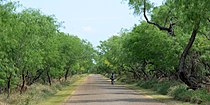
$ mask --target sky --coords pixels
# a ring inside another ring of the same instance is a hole
[[[117,35],[120,31],[122,28],[127,29],[131,29],[134,25],[135,24],[139,24],[142,19],[141,17],[133,15],[133,11],[131,10],[126,2],[122,2],[122,0],[11,0],[14,1],[19,1],[19,3],[23,5],[23,8],[31,8],[40,9],[44,14],[49,15],[55,15],[59,22],[64,22],[62,26],[65,26],[59,30],[63,32],[68,33],[73,35],[77,35],[80,39],[85,39],[92,43],[94,47],[95,47],[100,44],[99,41],[103,41],[107,39],[113,35]],[[160,5],[162,2],[162,0],[153,0],[156,5]]]

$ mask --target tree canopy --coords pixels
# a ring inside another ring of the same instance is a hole
[[[18,9],[19,4],[14,2],[0,1],[0,26],[1,24],[0,33],[0,90],[5,87],[9,95],[11,90],[17,87],[20,88],[21,94],[25,85],[31,85],[38,81],[42,81],[51,85],[53,79],[60,79],[63,77],[66,79],[70,76],[77,73],[84,73],[88,72],[93,64],[94,53],[95,51],[90,43],[86,41],[81,39],[76,36],[61,32],[59,29],[61,25],[54,16],[50,16],[43,14],[40,10],[30,9],[25,9],[20,12],[15,11],[17,7]]]
[[[210,12],[210,5],[208,0],[168,0],[164,1],[162,5],[158,6],[153,5],[152,1],[146,0],[123,0],[128,2],[128,4],[134,11],[134,15],[139,15],[144,17],[145,21],[142,21],[139,25],[135,25],[131,30],[122,31],[119,36],[114,36],[105,41],[103,41],[99,47],[99,51],[98,68],[103,68],[105,72],[115,71],[119,73],[120,76],[125,75],[125,77],[130,78],[132,74],[135,79],[151,79],[165,77],[171,79],[178,78],[182,81],[192,89],[196,89],[200,87],[203,83],[209,82],[209,79],[205,79],[207,78],[210,72],[209,50],[210,46],[210,38],[209,34],[210,30],[210,20],[209,16]]]

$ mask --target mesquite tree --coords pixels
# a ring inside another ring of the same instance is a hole
[[[93,64],[92,60],[94,59],[94,50],[91,44],[75,36],[65,33],[59,31],[60,24],[54,16],[44,15],[41,11],[33,9],[25,9],[19,12],[15,11],[19,5],[17,3],[4,1],[0,1],[0,26],[1,24],[0,33],[0,95],[2,92],[2,90],[6,90],[9,98],[10,91],[18,88],[21,94],[26,89],[27,85],[29,86],[39,81],[50,85],[53,84],[52,79],[60,79],[64,76],[66,80],[70,76],[69,73],[70,72],[78,73],[82,71],[83,73],[88,72],[90,68]],[[80,67],[76,66],[80,64]]]
[[[187,44],[185,46],[183,50],[179,60],[178,71],[180,79],[191,88],[193,89],[197,89],[199,87],[198,83],[192,81],[191,79],[191,75],[186,69],[186,59],[188,55],[189,54],[197,35],[203,33],[208,37],[209,25],[210,4],[209,4],[208,0],[166,0],[162,7],[162,11],[159,11],[160,14],[157,14],[157,17],[160,16],[160,20],[155,22],[151,21],[154,19],[149,20],[147,16],[147,12],[150,12],[154,8],[149,0],[129,0],[129,5],[133,8],[135,12],[133,13],[138,14],[144,13],[142,14],[147,22],[147,23],[151,24],[157,27],[158,29],[166,31],[171,35],[176,35],[176,32],[174,32],[174,27],[176,26],[182,28],[182,30],[181,31],[185,33],[190,34],[190,37]]]

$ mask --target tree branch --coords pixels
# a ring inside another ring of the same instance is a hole
[[[156,23],[149,21],[149,20],[146,15],[146,1],[144,0],[144,4],[143,13],[145,20],[146,18],[147,23],[154,25],[160,29],[161,30],[167,31],[170,35],[174,36],[173,25],[175,25],[175,23],[170,22],[169,28],[165,27],[162,26]]]

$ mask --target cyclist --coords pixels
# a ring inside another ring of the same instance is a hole
[[[115,77],[113,71],[111,74],[110,80],[111,78],[111,84],[114,85],[114,81]]]

